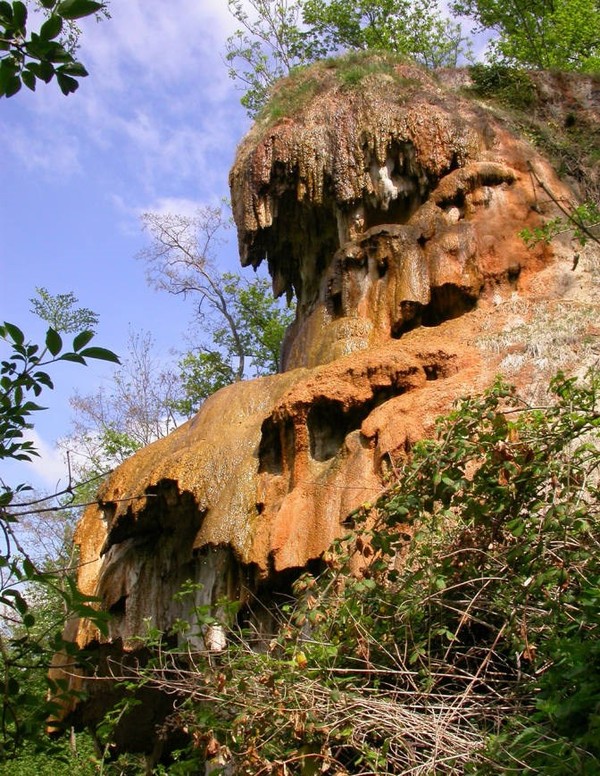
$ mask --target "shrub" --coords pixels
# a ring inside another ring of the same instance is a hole
[[[327,568],[320,576],[304,575],[295,583],[295,599],[281,608],[278,632],[256,648],[256,633],[230,629],[230,646],[220,654],[165,654],[141,679],[180,696],[179,721],[190,733],[190,749],[180,754],[172,773],[190,773],[208,758],[228,761],[236,774],[277,773],[496,773],[593,774],[599,770],[600,608],[599,502],[597,432],[600,422],[600,375],[591,373],[584,384],[560,375],[550,384],[556,403],[540,409],[526,406],[511,387],[499,380],[484,396],[461,399],[451,414],[438,422],[434,438],[419,442],[399,468],[398,480],[373,504],[366,504],[352,515],[353,530],[323,558]]]

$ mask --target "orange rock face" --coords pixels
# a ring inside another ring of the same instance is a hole
[[[76,531],[82,564],[79,581],[83,591],[98,595],[112,615],[109,640],[131,647],[146,618],[164,630],[185,613],[173,597],[187,578],[197,582],[196,604],[215,604],[222,596],[245,603],[264,598],[321,555],[343,530],[343,521],[354,508],[380,494],[398,462],[457,397],[484,389],[500,370],[532,396],[538,396],[556,367],[581,367],[595,358],[597,310],[593,296],[596,258],[589,247],[574,272],[571,244],[558,241],[529,250],[517,233],[554,213],[547,191],[563,202],[574,195],[532,146],[509,130],[503,116],[457,93],[416,68],[404,67],[350,90],[326,70],[319,71],[320,87],[305,107],[275,123],[259,122],[241,144],[230,178],[242,263],[256,265],[267,259],[275,290],[297,298],[297,315],[285,342],[284,373],[230,386],[211,397],[194,419],[125,462],[101,489],[99,507],[90,507]],[[81,645],[101,638],[83,622],[76,636]]]

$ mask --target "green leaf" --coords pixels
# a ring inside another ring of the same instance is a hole
[[[23,569],[25,573],[26,577],[33,577],[36,573],[35,567],[28,557],[23,558]]]
[[[24,333],[16,326],[12,324],[5,321],[4,324],[4,328],[14,343],[21,346],[24,342]]]
[[[7,74],[5,68],[0,67],[0,96],[10,97],[17,93],[21,88],[21,81],[19,77],[11,74]],[[2,65],[7,61],[9,60],[3,60]]]
[[[80,355],[84,357],[108,361],[113,363],[120,364],[120,361],[117,355],[113,352],[107,349],[99,347],[91,347],[81,351]]]
[[[59,86],[62,92],[66,96],[74,92],[79,88],[79,84],[77,80],[63,73],[57,71],[56,75]]]
[[[85,365],[86,363],[84,358],[80,354],[68,352],[61,355],[58,360],[63,360],[67,361],[81,364]]]
[[[41,37],[47,40],[51,40],[57,37],[61,32],[63,25],[63,19],[58,15],[53,15],[40,27],[40,37]]]
[[[13,4],[13,24],[22,34],[25,30],[27,19],[27,8],[24,3],[17,0]]]
[[[57,356],[60,352],[63,346],[62,339],[58,333],[53,328],[49,328],[46,335],[45,344],[52,356]]]
[[[64,0],[57,5],[56,12],[65,19],[72,20],[85,17],[102,10],[104,4],[91,0]]]
[[[525,528],[525,521],[521,518],[516,518],[511,520],[506,523],[506,526],[513,536],[517,538],[523,535]]]
[[[91,340],[94,336],[94,332],[89,330],[81,332],[74,337],[72,348],[73,346],[73,351],[77,352],[87,345]]]
[[[14,697],[18,695],[20,690],[20,686],[17,680],[12,676],[8,678],[7,687],[8,692]]]
[[[88,76],[88,72],[84,66],[80,62],[72,61],[60,66],[57,70],[58,73],[64,73],[72,76],[79,77],[84,77]]]
[[[0,1],[0,20],[7,26],[12,24],[13,13],[12,8],[9,3],[4,0]]]
[[[14,594],[14,605],[18,611],[21,615],[25,615],[29,608],[27,603],[23,597],[16,591],[7,591]]]
[[[33,72],[29,70],[24,70],[21,74],[22,81],[31,91],[35,91],[36,87],[36,78]]]
[[[45,61],[38,63],[33,63],[27,67],[32,70],[39,79],[44,81],[45,83],[49,83],[52,79],[55,73],[54,67],[51,63]]]

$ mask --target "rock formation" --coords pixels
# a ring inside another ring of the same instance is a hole
[[[500,370],[531,397],[539,396],[555,368],[581,368],[594,360],[599,333],[592,289],[597,280],[592,246],[585,248],[575,270],[569,239],[527,248],[518,232],[556,214],[552,198],[571,203],[575,196],[550,163],[517,129],[509,111],[492,109],[464,91],[465,74],[430,75],[412,66],[396,66],[348,85],[334,66],[320,65],[312,71],[309,98],[279,119],[268,114],[256,123],[239,148],[230,179],[242,264],[256,266],[266,259],[276,292],[297,300],[297,316],[285,340],[284,373],[226,387],[206,401],[199,414],[169,436],[138,452],[112,475],[76,529],[81,563],[79,582],[82,591],[98,596],[112,616],[107,639],[86,622],[72,624],[73,637],[82,647],[97,643],[128,652],[147,620],[165,631],[185,612],[173,596],[188,578],[198,583],[195,604],[216,604],[222,597],[240,602],[245,617],[258,612],[304,568],[317,563],[353,509],[377,496],[415,440],[431,430],[434,420],[459,396],[484,389]],[[559,122],[566,109],[598,130],[598,95],[593,80],[572,77],[568,104],[560,100],[554,114]],[[537,84],[547,110],[554,111],[552,76]],[[292,80],[274,95],[274,113],[278,100],[300,88]]]

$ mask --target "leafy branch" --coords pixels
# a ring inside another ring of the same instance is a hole
[[[35,92],[38,79],[48,84],[55,76],[61,92],[65,95],[75,92],[79,86],[78,78],[86,77],[88,73],[83,64],[75,59],[72,48],[67,41],[60,38],[66,24],[105,10],[107,4],[90,0],[39,0],[39,4],[47,17],[37,32],[28,30],[29,14],[27,6],[20,0],[8,1],[0,0],[0,96],[10,97],[18,93],[23,85]]]
[[[31,514],[39,515],[47,510],[39,506],[40,500],[34,498],[25,510],[15,500],[31,488],[23,484],[12,487],[2,482],[0,486],[0,604],[4,623],[0,630],[0,762],[11,758],[23,739],[37,736],[49,716],[57,714],[61,703],[69,700],[69,689],[51,683],[52,700],[46,700],[46,695],[34,696],[29,692],[28,672],[35,668],[46,672],[53,654],[60,652],[76,661],[76,647],[60,635],[65,616],[89,617],[101,631],[106,629],[106,615],[95,608],[95,599],[79,592],[73,579],[58,568],[44,569],[38,565],[24,547],[18,532],[23,516]],[[6,321],[0,328],[0,338],[10,350],[0,364],[0,460],[29,461],[39,453],[31,440],[26,439],[26,431],[32,428],[31,417],[44,408],[36,402],[43,391],[54,387],[48,368],[59,362],[71,362],[86,365],[90,359],[120,363],[113,351],[90,344],[95,333],[86,329],[75,335],[70,346],[65,348],[61,334],[53,327],[48,328],[43,345],[29,342],[20,328]],[[46,600],[59,600],[63,605],[54,609],[55,619],[45,623],[47,613],[36,612],[30,600],[40,596]],[[71,480],[63,494],[73,495]]]
[[[530,163],[529,170],[535,182],[549,198],[552,203],[561,211],[562,216],[558,216],[531,230],[527,228],[520,231],[519,235],[530,249],[541,242],[548,243],[560,234],[570,233],[575,241],[583,248],[590,240],[600,245],[600,210],[598,204],[594,202],[586,202],[576,206],[568,206],[552,192],[550,188],[539,177]]]

